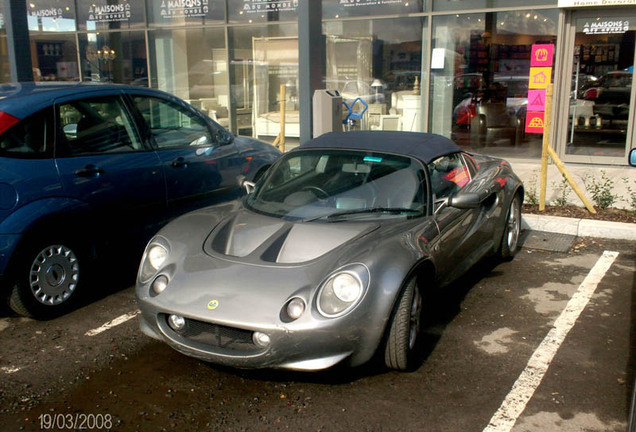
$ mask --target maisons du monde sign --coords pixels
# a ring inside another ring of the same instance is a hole
[[[615,6],[624,5],[636,5],[636,0],[558,0],[558,7],[562,8],[583,7]]]

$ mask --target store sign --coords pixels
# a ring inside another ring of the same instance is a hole
[[[88,13],[88,20],[99,23],[105,23],[129,21],[131,17],[131,7],[129,3],[123,4],[107,4],[101,5],[93,4],[89,6]]]
[[[554,45],[550,44],[536,44],[532,46],[531,57],[531,67],[551,67],[553,63]]]
[[[546,89],[551,79],[551,75],[552,67],[530,67],[529,89]]]
[[[538,133],[540,134],[544,132],[544,112],[528,112],[526,116],[526,122],[525,129],[526,133]]]
[[[629,31],[630,24],[630,20],[604,20],[602,21],[598,21],[586,22],[583,28],[582,32],[585,34],[623,34]]]
[[[193,17],[205,17],[209,10],[209,0],[161,0],[160,11],[161,16],[168,19],[172,18]]]
[[[545,111],[545,90],[529,90],[528,94],[528,98],[527,111],[532,111],[541,112]]]
[[[531,55],[531,65],[530,69],[528,99],[525,129],[525,133],[544,133],[544,115],[546,104],[546,89],[550,83],[551,79],[554,53],[554,45],[550,44],[536,44],[532,46]]]
[[[27,13],[29,17],[30,16],[40,18],[45,17],[50,18],[59,19],[63,18],[63,9],[55,7],[51,7],[49,8],[42,8],[44,9],[32,8],[28,9]]]
[[[254,13],[264,13],[283,12],[296,11],[298,7],[298,0],[284,1],[253,0],[244,0],[243,12],[247,14]]]
[[[376,6],[397,5],[401,5],[405,3],[408,5],[408,0],[340,0],[339,4],[344,7],[371,7]]]
[[[636,5],[636,0],[558,0],[558,7],[562,8],[577,7],[592,7],[607,6],[630,5]]]

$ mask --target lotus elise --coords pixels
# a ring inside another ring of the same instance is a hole
[[[519,247],[523,185],[506,161],[492,157],[467,153],[445,137],[426,133],[362,131],[324,134],[285,154],[256,184],[246,183],[250,193],[243,199],[190,212],[165,226],[148,244],[138,274],[136,293],[142,314],[141,329],[145,334],[163,341],[181,353],[210,362],[240,368],[283,368],[297,370],[320,370],[339,364],[356,366],[378,357],[391,369],[408,370],[416,363],[425,307],[432,291],[448,284],[485,256],[496,255],[503,260],[512,259]]]

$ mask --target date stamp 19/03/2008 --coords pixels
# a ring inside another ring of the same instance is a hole
[[[54,413],[45,413],[38,416],[38,420],[41,430],[73,430],[77,431],[84,430],[88,431],[95,430],[108,430],[112,429],[114,425],[113,416],[110,414],[94,414],[76,413],[72,414]]]

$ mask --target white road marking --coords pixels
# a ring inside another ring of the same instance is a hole
[[[482,432],[509,432],[513,427],[541,382],[549,366],[568,333],[572,329],[581,313],[587,305],[598,285],[619,254],[618,252],[605,251],[588,274],[553,325],[551,330],[533,354],[524,370],[515,383],[498,410],[491,419],[488,426]]]
[[[8,374],[12,374],[17,372],[21,370],[22,369],[18,367],[14,367],[8,366],[10,367],[1,367],[0,370],[5,373]]]
[[[106,323],[100,327],[89,331],[84,334],[91,337],[95,336],[114,327],[124,323],[136,317],[141,311],[136,311],[118,317]]]

